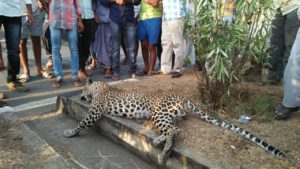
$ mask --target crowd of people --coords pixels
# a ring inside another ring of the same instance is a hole
[[[189,0],[66,0],[62,1],[54,0],[7,0],[0,2],[0,26],[4,26],[8,62],[6,68],[0,51],[0,70],[7,69],[7,89],[14,91],[29,91],[24,82],[30,81],[30,70],[26,44],[29,36],[31,38],[37,76],[49,79],[54,78],[53,87],[59,87],[63,85],[64,75],[60,51],[62,46],[61,42],[64,34],[68,43],[71,59],[71,67],[74,86],[80,86],[82,80],[89,76],[86,68],[94,69],[100,66],[104,68],[104,77],[120,80],[121,64],[129,64],[129,78],[136,78],[136,76],[164,74],[177,78],[183,75],[183,63],[185,52],[184,38],[183,34],[184,28],[184,19],[187,13]],[[278,10],[273,21],[271,43],[268,77],[264,84],[279,84],[284,76],[284,99],[281,105],[275,110],[277,119],[285,119],[300,106],[299,73],[297,75],[300,54],[299,47],[299,10],[296,14],[300,3],[296,0],[286,1],[274,0],[274,4]],[[235,17],[235,0],[222,0],[223,22],[234,25]],[[137,69],[136,59],[139,44],[141,44],[141,49],[145,67],[141,70]],[[41,38],[48,60],[44,68],[42,67],[41,46]],[[120,61],[120,49],[124,51],[125,59]],[[157,59],[159,63],[159,68],[155,67]],[[54,75],[48,70],[54,69]],[[22,71],[20,75],[20,65],[22,65]],[[88,64],[89,57],[92,62]]]

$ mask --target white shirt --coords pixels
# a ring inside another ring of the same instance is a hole
[[[0,16],[17,17],[21,16],[22,12],[21,7],[21,1],[24,1],[26,5],[27,4],[32,4],[32,0],[0,0]]]
[[[82,14],[82,19],[90,19],[94,18],[94,13],[92,7],[92,0],[81,0],[77,1],[79,2],[80,9]]]

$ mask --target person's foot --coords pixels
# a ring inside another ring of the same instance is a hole
[[[279,80],[275,80],[267,79],[263,81],[262,80],[260,84],[263,86],[266,85],[280,85],[281,81]]]
[[[24,73],[18,77],[19,82],[24,83],[25,83],[29,82],[30,78],[30,75],[28,73]]]
[[[281,104],[281,105],[277,107],[278,108],[274,110],[275,117],[273,117],[277,120],[284,120],[288,119],[290,115],[294,112],[298,111],[299,107],[290,108],[286,107],[285,106]]]
[[[120,75],[117,73],[113,73],[112,78],[114,80],[120,80]]]
[[[75,87],[80,87],[81,85],[81,81],[79,77],[74,77],[73,79],[73,83]]]
[[[80,70],[79,69],[78,74],[79,79],[83,80],[87,78],[88,76],[86,71],[85,70],[83,71],[84,70]]]
[[[42,71],[39,73],[38,74],[41,78],[50,79],[54,78],[53,77],[53,74],[49,72],[42,70],[44,71]]]
[[[18,82],[9,82],[7,85],[7,89],[11,91],[21,92],[25,92],[29,91],[29,88],[23,85],[22,83]]]
[[[104,77],[107,78],[111,78],[112,76],[112,72],[111,68],[107,68],[105,71],[105,73]]]
[[[129,59],[125,58],[121,61],[122,65],[127,65],[128,64],[128,60]]]
[[[135,73],[132,73],[131,76],[132,79],[137,79],[137,77]]]
[[[48,70],[52,70],[53,68],[53,63],[52,59],[48,59],[47,64],[46,62],[45,69]]]
[[[175,72],[171,72],[171,77],[174,78],[178,78],[182,76],[182,73],[181,72],[173,71]]]
[[[54,88],[58,88],[62,86],[63,82],[63,78],[61,77],[57,77],[53,83],[53,85],[52,85]]]
[[[0,91],[0,100],[4,99],[5,97],[4,93],[1,93]]]
[[[141,76],[147,75],[148,73],[148,71],[146,70],[142,70],[144,71],[138,71],[137,70],[136,75]]]

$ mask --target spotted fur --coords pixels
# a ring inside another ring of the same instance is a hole
[[[91,103],[87,117],[81,121],[76,128],[65,130],[64,135],[67,137],[71,137],[76,135],[84,128],[92,126],[95,122],[101,118],[102,114],[106,114],[128,118],[147,119],[151,119],[156,127],[160,130],[161,135],[154,139],[153,144],[158,145],[165,142],[163,150],[158,158],[159,163],[163,164],[168,157],[174,145],[176,135],[178,134],[179,130],[175,125],[178,120],[185,116],[187,112],[195,112],[200,118],[209,123],[221,127],[226,128],[240,135],[253,142],[262,148],[276,156],[282,158],[286,155],[281,151],[255,136],[249,132],[237,126],[212,117],[198,108],[189,100],[183,97],[171,94],[159,93],[153,93],[131,92],[112,87],[103,82],[91,82],[89,79],[80,96],[82,101]]]

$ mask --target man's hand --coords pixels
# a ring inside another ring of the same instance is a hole
[[[100,24],[100,18],[99,17],[95,15],[94,17],[95,19],[96,24]]]
[[[31,4],[26,4],[27,12],[28,19],[28,23],[32,26],[34,25],[34,19],[33,15],[32,6]]]
[[[78,31],[81,32],[84,30],[84,26],[81,18],[78,18]]]
[[[124,4],[124,0],[116,0],[115,2],[119,5],[123,5]]]

